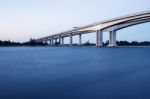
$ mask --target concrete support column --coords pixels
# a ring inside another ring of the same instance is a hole
[[[63,38],[62,36],[61,41],[62,39],[61,44],[64,45],[64,37]]]
[[[72,34],[70,34],[70,46],[72,46],[73,38],[72,39]]]
[[[61,44],[61,36],[59,34],[59,44]]]
[[[52,43],[54,46],[55,42],[55,41],[53,37],[52,39]]]
[[[107,46],[111,46],[112,44],[112,31],[110,31],[109,34],[109,45]]]
[[[52,45],[52,39],[49,39],[49,45]]]
[[[116,31],[110,31],[109,37],[110,35],[109,40],[109,46],[112,47],[110,46],[114,47],[112,46],[117,46],[116,41]]]
[[[103,46],[103,31],[101,30],[97,30],[96,33],[96,46],[98,47]]]
[[[83,35],[79,34],[79,46],[83,45],[82,44],[82,36]]]
[[[57,42],[57,38],[55,38],[55,45]]]
[[[51,45],[55,44],[54,43],[54,39],[52,37],[51,39]]]

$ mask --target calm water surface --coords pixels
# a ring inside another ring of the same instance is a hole
[[[9,47],[10,48],[0,48],[0,99],[150,99],[150,47],[131,47],[109,48],[103,48],[85,47],[81,48],[77,47],[63,48],[55,47],[52,48],[48,47],[17,47],[13,48]]]

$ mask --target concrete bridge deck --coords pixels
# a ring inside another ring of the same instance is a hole
[[[77,35],[79,35],[79,45],[83,44],[82,43],[82,34],[91,33],[97,32],[96,33],[96,47],[103,46],[103,33],[104,31],[108,31],[109,33],[109,46],[117,46],[116,43],[116,33],[118,30],[126,28],[131,26],[148,22],[150,22],[150,11],[144,11],[146,12],[142,12],[129,15],[121,17],[118,17],[113,19],[107,20],[92,24],[86,25],[87,26],[77,27],[75,28],[70,30],[58,33],[44,37],[37,39],[35,39],[35,42],[50,42],[50,45],[54,45],[55,41],[56,43],[58,39],[60,44],[64,44],[64,38],[66,37],[70,37],[70,45],[71,47],[73,43],[73,39],[72,36]]]

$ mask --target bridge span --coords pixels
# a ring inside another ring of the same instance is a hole
[[[91,33],[96,33],[96,46],[98,47],[103,46],[103,32],[105,31],[109,32],[109,45],[107,46],[117,46],[116,41],[116,35],[117,31],[131,26],[140,24],[148,22],[150,22],[150,11],[144,11],[146,12],[142,12],[129,15],[121,17],[118,17],[113,19],[107,20],[100,22],[80,27],[76,27],[73,29],[66,31],[58,33],[44,37],[37,39],[35,39],[35,42],[49,42],[50,45],[54,45],[57,41],[58,39],[59,44],[62,45],[64,44],[64,39],[65,37],[69,37],[70,39],[70,44],[68,45],[72,46],[73,42],[73,36],[78,35],[79,35],[79,45],[82,45],[82,34]]]

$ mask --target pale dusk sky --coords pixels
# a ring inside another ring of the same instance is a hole
[[[59,32],[68,30],[74,27],[78,27],[105,20],[113,18],[120,16],[126,15],[143,11],[147,11],[150,10],[150,1],[148,0],[0,0],[0,40],[7,40],[23,42],[28,40],[31,38],[37,38],[53,34]],[[133,41],[131,40],[145,41],[149,40],[150,42],[150,23],[144,23],[146,24],[142,24],[135,26],[131,27],[118,31],[117,36],[117,40],[126,40]],[[95,42],[95,33],[91,34],[88,34],[83,36],[83,40],[84,42],[88,40],[92,41],[90,42]],[[105,41],[108,37],[108,33],[105,33],[104,35]],[[74,42],[77,42],[78,37],[73,37],[75,38]]]

